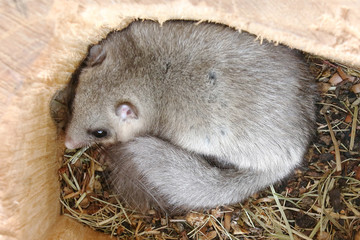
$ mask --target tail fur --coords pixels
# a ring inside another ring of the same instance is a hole
[[[118,143],[110,148],[107,153],[107,160],[110,166],[112,182],[115,189],[129,204],[141,210],[145,210],[151,207],[157,206],[171,213],[212,207],[239,202],[243,200],[260,189],[269,185],[279,179],[279,176],[273,176],[266,172],[259,172],[247,169],[225,168],[218,167],[207,160],[207,157],[195,153],[189,152],[168,142],[155,137],[147,136],[136,138],[132,141],[125,143]]]

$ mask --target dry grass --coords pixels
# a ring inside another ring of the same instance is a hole
[[[117,197],[110,194],[106,181],[106,174],[97,159],[99,159],[99,149],[83,149],[76,152],[65,152],[64,165],[59,171],[62,182],[61,202],[63,206],[63,213],[97,230],[116,236],[120,239],[308,239],[324,240],[329,239],[360,240],[360,141],[358,111],[360,100],[360,72],[316,57],[308,57],[312,63],[312,70],[316,75],[321,91],[321,98],[318,103],[318,133],[310,147],[303,166],[297,169],[290,178],[253,196],[244,203],[231,206],[221,207],[200,213],[192,212],[186,215],[169,218],[156,211],[150,211],[145,215],[138,213],[123,206]]]

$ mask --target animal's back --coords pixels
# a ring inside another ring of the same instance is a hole
[[[149,77],[144,80],[152,84],[153,96],[159,113],[157,134],[186,149],[239,162],[245,167],[255,167],[263,165],[264,157],[268,154],[290,158],[302,151],[311,131],[308,126],[314,122],[314,84],[309,76],[306,64],[299,53],[282,46],[276,46],[267,42],[260,44],[251,34],[238,32],[222,25],[200,23],[180,22],[167,22],[162,26],[153,22],[137,22],[132,24],[128,30],[129,37],[123,38],[134,40],[134,46],[144,52],[143,57],[137,64],[147,72],[140,75]],[[283,149],[290,144],[295,153]],[[134,58],[139,58],[139,53],[135,50]],[[274,166],[282,163],[274,162]]]

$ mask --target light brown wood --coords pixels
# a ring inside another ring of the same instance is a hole
[[[0,0],[0,134],[2,141],[0,145],[0,239],[103,239],[91,230],[60,216],[59,187],[57,175],[58,161],[63,143],[57,140],[55,128],[49,116],[48,103],[53,93],[67,82],[71,73],[84,56],[88,45],[96,42],[106,35],[111,29],[121,29],[136,18],[147,18],[162,21],[173,19],[207,20],[227,24],[238,29],[242,29],[258,35],[260,39],[264,38],[345,63],[360,66],[360,5],[358,1],[342,0],[315,0],[303,1],[271,0],[265,1],[255,0],[209,1],[185,0],[127,0],[123,1],[109,0],[95,1],[81,0],[77,1],[47,0],[10,1]]]
[[[85,227],[81,224],[65,216],[58,217],[55,225],[50,229],[48,233],[43,239],[50,240],[87,240],[110,240],[110,239],[114,240],[117,238],[98,232],[94,231],[88,227]]]

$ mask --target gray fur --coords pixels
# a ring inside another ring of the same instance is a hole
[[[296,51],[280,46],[255,41],[255,37],[247,33],[240,33],[223,25],[180,21],[165,22],[162,26],[152,21],[136,21],[123,31],[111,33],[100,45],[107,55],[101,58],[88,57],[102,61],[85,65],[80,74],[72,106],[72,115],[66,131],[66,143],[68,147],[78,147],[95,142],[112,146],[108,148],[107,158],[111,167],[115,188],[132,204],[144,209],[159,204],[166,210],[173,211],[212,207],[241,201],[257,191],[285,177],[301,162],[313,132],[315,117],[314,104],[315,88],[301,55]],[[137,117],[122,120],[115,112],[121,103],[129,103]],[[88,133],[98,129],[105,129],[110,135],[104,138],[96,138]]]

